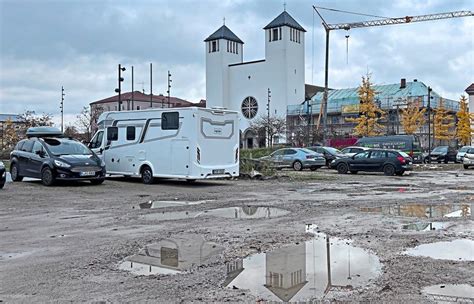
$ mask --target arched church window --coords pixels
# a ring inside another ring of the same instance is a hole
[[[251,119],[255,117],[258,111],[258,105],[257,100],[253,97],[246,97],[243,101],[241,107],[242,114],[248,119]]]

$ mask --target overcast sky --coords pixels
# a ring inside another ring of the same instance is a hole
[[[146,0],[0,0],[0,113],[21,113],[28,110],[53,114],[58,122],[61,85],[66,88],[65,112],[69,122],[85,106],[93,101],[111,96],[117,86],[117,63],[127,67],[123,91],[131,91],[130,66],[135,66],[135,88],[149,93],[149,62],[153,63],[153,94],[166,93],[167,70],[172,72],[172,95],[195,102],[205,97],[205,56],[203,40],[221,26],[224,16],[228,27],[244,41],[244,61],[256,60],[264,58],[264,32],[262,28],[283,11],[283,0],[204,0],[200,1],[182,0],[168,1]],[[370,70],[374,84],[387,84],[399,82],[401,78],[421,80],[446,98],[457,99],[474,80],[474,16],[402,25],[355,29],[350,31],[348,64],[346,61],[346,31],[331,31],[329,87],[344,88],[358,86],[362,75]],[[306,29],[306,83],[324,85],[324,60],[325,34],[319,18],[313,14],[312,4],[385,17],[397,17],[463,10],[474,10],[474,2],[470,0],[334,0],[326,1],[286,0],[287,11]],[[322,11],[328,23],[363,21],[373,18]]]

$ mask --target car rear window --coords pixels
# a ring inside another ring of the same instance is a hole
[[[404,152],[400,151],[399,154],[404,157],[411,157],[409,155]]]

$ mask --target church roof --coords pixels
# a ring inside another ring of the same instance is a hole
[[[306,30],[292,17],[285,11],[282,12],[282,13],[267,25],[264,29],[269,29],[282,26],[288,26],[304,32],[306,32]]]
[[[236,42],[244,44],[244,42],[236,35],[225,25],[221,27],[207,38],[204,40],[205,42],[218,39],[225,39]]]
[[[470,86],[465,89],[465,92],[471,95],[472,94],[474,94],[474,84],[473,82]]]

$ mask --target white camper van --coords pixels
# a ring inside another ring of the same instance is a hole
[[[239,176],[239,129],[237,112],[218,109],[211,109],[190,107],[188,108],[166,108],[132,111],[104,112],[98,119],[98,130],[89,144],[90,148],[103,159],[106,165],[107,174],[141,177],[143,183],[148,184],[152,183],[154,177],[187,179],[191,180],[230,177]]]

